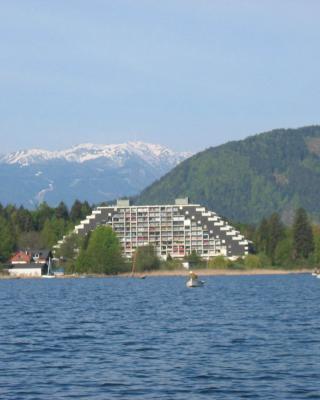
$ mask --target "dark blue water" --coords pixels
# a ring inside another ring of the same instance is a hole
[[[206,287],[188,290],[182,277],[136,279],[124,278],[90,279],[14,280],[0,281],[0,399],[11,399],[222,399],[320,399],[320,280],[308,275],[285,276],[217,277],[206,278]]]

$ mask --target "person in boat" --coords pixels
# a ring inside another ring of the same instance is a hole
[[[191,279],[195,279],[193,280],[198,279],[197,273],[196,275],[193,271],[190,271],[189,274],[189,278]]]

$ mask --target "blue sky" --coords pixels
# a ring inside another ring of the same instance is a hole
[[[195,151],[260,132],[281,127],[295,127],[319,123],[320,85],[320,25],[318,21],[320,13],[320,1],[286,0],[277,1],[207,0],[27,0],[1,0],[0,8],[0,153],[33,147],[60,149],[83,142],[104,143],[117,143],[130,140],[141,140],[167,145],[175,149]]]

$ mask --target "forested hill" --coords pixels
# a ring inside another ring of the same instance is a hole
[[[148,204],[172,202],[176,197],[188,196],[192,202],[200,203],[229,219],[244,222],[256,222],[276,211],[280,213],[285,221],[290,221],[294,210],[299,206],[303,207],[315,218],[320,218],[320,126],[310,126],[297,129],[279,129],[253,136],[241,141],[233,141],[217,147],[211,148],[197,154],[181,163],[170,172],[143,191],[136,201],[142,203]]]

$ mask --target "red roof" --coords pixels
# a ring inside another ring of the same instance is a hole
[[[20,263],[30,263],[31,261],[31,254],[27,252],[23,251],[18,251],[12,256],[10,260],[11,264]]]

